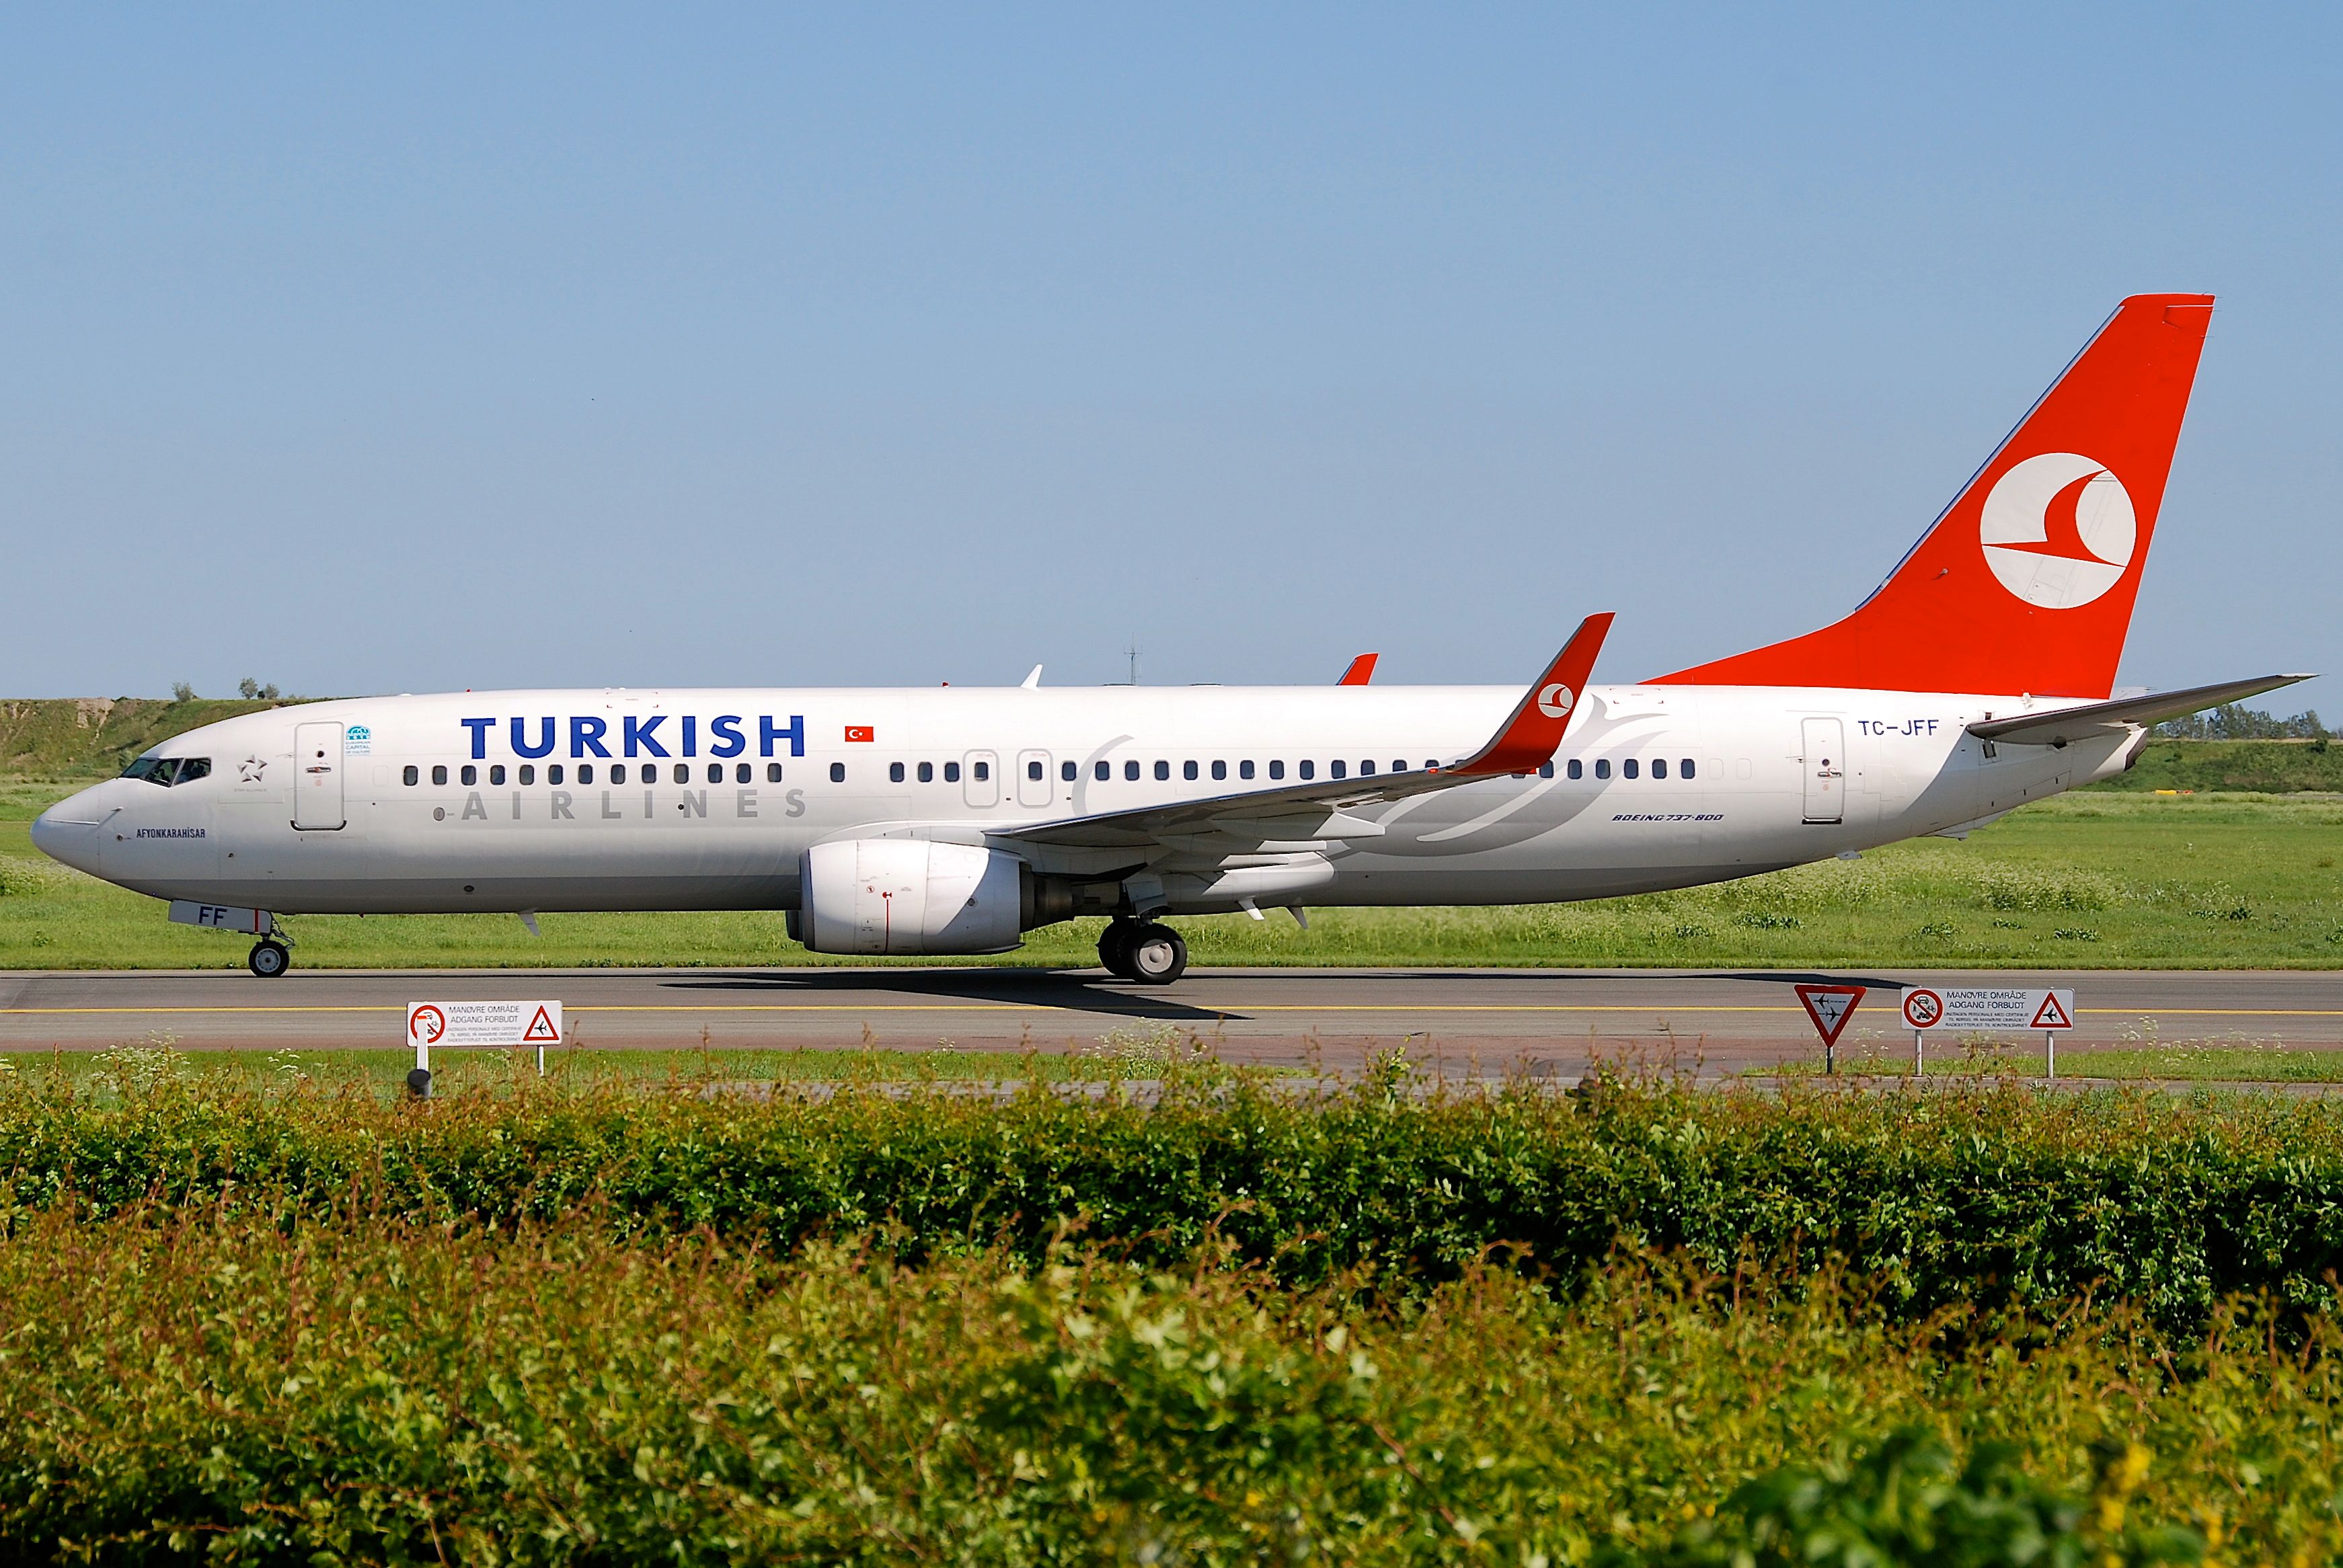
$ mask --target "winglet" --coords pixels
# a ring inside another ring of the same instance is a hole
[[[1358,655],[1351,663],[1338,681],[1339,686],[1365,686],[1370,683],[1379,658],[1378,653],[1370,652]]]
[[[1536,682],[1532,684],[1506,722],[1479,753],[1447,771],[1478,777],[1529,773],[1551,760],[1565,732],[1614,616],[1608,611],[1587,617]]]

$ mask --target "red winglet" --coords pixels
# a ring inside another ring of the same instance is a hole
[[[1533,683],[1506,722],[1481,752],[1449,771],[1472,776],[1493,776],[1531,772],[1551,760],[1577,708],[1597,655],[1614,617],[1604,611],[1586,618],[1537,681]]]
[[[1377,652],[1362,653],[1353,659],[1337,682],[1339,686],[1365,686],[1369,684],[1379,658]]]

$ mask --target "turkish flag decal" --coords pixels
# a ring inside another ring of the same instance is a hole
[[[849,725],[844,728],[844,740],[850,743],[870,743],[875,741],[875,727],[865,725]]]

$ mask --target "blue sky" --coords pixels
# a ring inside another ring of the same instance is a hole
[[[2343,11],[2198,7],[1381,8],[1357,5],[1104,15],[1105,8],[12,8],[0,72],[0,515],[12,584],[0,690],[12,695],[226,693],[241,676],[327,694],[528,684],[870,684],[1119,679],[1134,638],[1148,682],[1327,680],[1366,648],[1393,681],[1523,679],[1585,611],[1620,611],[1604,677],[1652,675],[1823,624],[1866,593],[2122,294],[2182,288],[2222,297],[2127,654],[2125,681],[2163,685],[2339,663]]]

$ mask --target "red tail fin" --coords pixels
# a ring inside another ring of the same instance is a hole
[[[2127,299],[1890,576],[1851,616],[1807,635],[1658,678],[1670,683],[1843,687],[1889,689],[2107,697],[2113,682],[2214,301],[2209,295],[2149,295]]]

